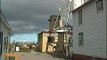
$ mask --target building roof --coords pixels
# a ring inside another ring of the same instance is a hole
[[[2,21],[11,32],[12,30],[8,22],[4,16],[1,10],[0,11],[0,17],[1,23]]]
[[[95,0],[90,0],[86,2],[77,8],[72,10],[73,11],[69,11],[71,12],[69,13],[74,12],[80,8],[86,5],[87,4],[88,4],[93,1]]]
[[[46,33],[50,33],[47,31],[43,31],[39,33],[38,34]]]

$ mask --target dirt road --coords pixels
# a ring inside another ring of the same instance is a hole
[[[27,52],[16,52],[16,54],[19,54],[21,58],[21,60],[66,60],[63,58],[57,58],[45,53],[33,52],[27,53],[29,52],[25,53]]]

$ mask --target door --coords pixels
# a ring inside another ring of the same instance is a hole
[[[3,32],[0,32],[0,55],[2,55],[2,47],[3,43],[2,45],[3,41]]]

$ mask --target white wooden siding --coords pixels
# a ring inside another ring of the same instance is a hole
[[[103,0],[104,9],[103,12],[99,13],[97,13],[96,6],[96,0],[92,1],[94,2],[89,3],[84,6],[73,12],[73,41],[74,39],[73,44],[74,53],[77,54],[85,55],[90,56],[102,58],[107,58],[106,55],[107,57],[106,50],[107,52],[106,46],[107,48],[106,43],[107,41],[106,36],[107,38],[106,32],[107,34],[106,29],[106,23],[107,25],[106,20],[106,15],[107,17],[106,12],[106,6],[107,8],[106,4],[106,0]],[[84,36],[84,46],[78,46],[78,33],[81,33],[79,32],[83,32]],[[78,11],[81,10],[82,8],[83,15],[82,13],[83,19],[82,17],[83,21],[83,25],[79,26],[78,23]]]

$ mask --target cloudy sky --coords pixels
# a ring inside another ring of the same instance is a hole
[[[59,6],[60,0],[1,0],[1,5],[2,11],[4,14],[7,20],[11,26],[13,30],[13,32],[14,34],[19,33],[19,34],[22,33],[20,34],[27,33],[25,34],[30,33],[35,33],[33,32],[37,33],[41,31],[49,29],[48,28],[48,24],[49,24],[48,20],[50,15],[55,14],[57,14]]]
[[[1,8],[3,13],[5,17],[9,23],[13,30],[13,32],[11,32],[15,35],[12,36],[12,40],[17,40],[17,41],[21,40],[26,41],[30,40],[35,41],[35,38],[37,41],[37,33],[48,29],[48,24],[49,26],[48,18],[49,20],[50,15],[57,14],[58,12],[60,0],[1,0]],[[27,38],[25,37],[29,37],[29,39]],[[36,36],[35,34],[36,32]]]

